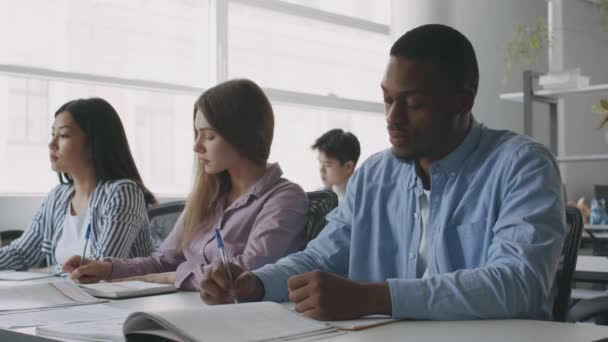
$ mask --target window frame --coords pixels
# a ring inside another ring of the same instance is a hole
[[[210,65],[215,66],[215,72],[211,72],[210,84],[215,84],[227,80],[229,73],[228,57],[229,35],[228,29],[229,5],[233,3],[309,19],[353,29],[390,36],[390,26],[367,20],[282,1],[234,0],[201,0],[208,1],[209,9],[208,18],[210,34],[210,47],[209,56],[211,60]],[[45,80],[98,85],[121,88],[159,92],[172,94],[193,95],[198,96],[206,89],[179,84],[140,79],[118,77],[87,73],[64,71],[13,64],[0,64],[0,74],[8,76]],[[340,97],[333,94],[321,95],[281,89],[263,88],[270,100],[288,105],[299,105],[347,111],[365,112],[377,115],[384,113],[384,106],[383,102],[364,101],[351,98]],[[0,197],[14,197],[20,194],[0,194]]]

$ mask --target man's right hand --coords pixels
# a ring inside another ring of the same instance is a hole
[[[98,261],[87,259],[82,260],[82,266],[81,263],[81,256],[77,255],[74,255],[67,260],[63,265],[63,271],[70,273],[70,278],[82,283],[91,283],[98,282],[102,280],[107,280],[110,276],[112,272],[112,263],[108,261]]]
[[[200,298],[207,304],[211,305],[233,303],[235,295],[240,302],[260,301],[264,295],[264,288],[262,283],[252,272],[244,272],[238,265],[230,264],[230,270],[234,279],[234,284],[231,283],[225,269],[224,265],[220,262],[214,262],[205,270],[201,286]]]

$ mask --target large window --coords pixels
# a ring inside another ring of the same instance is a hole
[[[121,115],[136,162],[147,185],[160,196],[184,196],[189,189],[192,170],[192,109],[195,98],[207,87],[228,78],[247,77],[261,85],[270,97],[276,112],[275,137],[270,159],[280,162],[286,177],[301,184],[307,190],[319,188],[317,158],[310,148],[315,139],[330,128],[341,128],[351,131],[360,138],[363,159],[388,145],[384,124],[379,86],[390,42],[388,32],[389,1],[350,0],[346,1],[210,0],[24,0],[19,1],[0,1],[0,41],[4,49],[0,56],[0,164],[0,194],[46,193],[58,180],[49,168],[47,144],[55,110],[64,103],[75,98],[98,96],[107,99]]]

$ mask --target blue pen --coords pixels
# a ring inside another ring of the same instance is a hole
[[[223,265],[231,283],[233,283],[234,282],[230,269],[229,265],[229,261],[225,250],[223,241],[220,232],[218,228],[215,228],[215,234],[218,248]],[[234,298],[234,302],[235,304],[239,303],[238,299],[235,295]]]
[[[81,267],[85,258],[86,249],[88,244],[91,231],[91,225],[89,222],[85,235],[85,243],[82,255],[80,262],[79,267]]]

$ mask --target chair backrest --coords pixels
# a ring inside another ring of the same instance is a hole
[[[325,226],[327,222],[324,217],[331,211],[338,206],[338,197],[334,192],[327,190],[321,190],[306,193],[309,200],[309,209],[307,214],[306,235],[307,242],[313,240]]]
[[[567,230],[560,260],[560,263],[556,277],[557,293],[554,301],[553,310],[553,321],[565,322],[569,305],[572,287],[573,276],[576,266],[583,225],[582,216],[578,209],[571,207],[566,207],[566,222]]]
[[[162,203],[157,206],[148,209],[148,214],[150,222],[151,235],[155,249],[159,247],[160,245],[169,234],[173,228],[179,216],[184,209],[185,205],[185,201],[181,200],[182,201],[175,201]]]
[[[21,230],[8,230],[0,232],[0,247],[5,246],[9,244],[13,241],[17,239],[22,235],[23,231]]]

